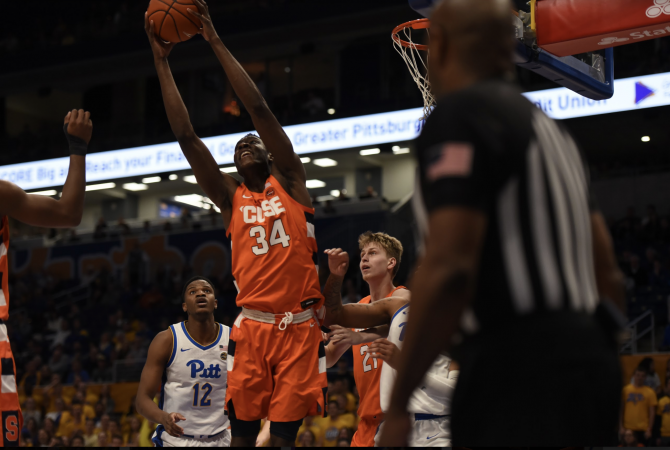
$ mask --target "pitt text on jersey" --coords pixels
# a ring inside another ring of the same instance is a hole
[[[186,366],[190,368],[191,374],[191,378],[198,378],[198,374],[200,373],[199,378],[207,379],[214,378],[221,378],[221,369],[219,365],[211,364],[209,368],[205,368],[205,364],[199,360],[192,360],[188,362],[187,361]]]

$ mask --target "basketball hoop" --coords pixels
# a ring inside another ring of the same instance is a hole
[[[424,51],[428,52],[428,46],[416,43],[412,39],[412,30],[425,30],[429,36],[429,31],[430,23],[429,19],[419,19],[404,23],[398,26],[393,30],[392,37],[396,51],[401,55],[407,66],[414,81],[421,92],[424,102],[424,115],[422,121],[427,118],[435,104],[435,99],[430,89],[430,83],[428,79],[427,66],[427,61],[420,52]]]

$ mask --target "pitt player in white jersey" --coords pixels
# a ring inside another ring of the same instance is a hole
[[[172,325],[157,335],[150,347],[138,390],[136,402],[137,411],[150,421],[159,424],[152,438],[154,445],[158,447],[221,447],[230,446],[229,420],[224,410],[225,404],[227,377],[227,358],[230,329],[214,321],[214,314],[217,304],[212,283],[204,277],[194,277],[185,284],[182,309],[188,314],[188,321]],[[161,395],[157,406],[152,399],[159,390]]]
[[[390,403],[391,395],[396,376],[396,365],[404,337],[404,331],[409,311],[409,302],[407,298],[391,297],[369,304],[342,304],[339,292],[329,292],[327,288],[324,292],[328,322],[351,328],[369,328],[384,325],[389,325],[388,339],[377,339],[370,345],[368,351],[374,359],[379,358],[383,361],[380,383],[380,399],[382,411],[387,412]],[[451,441],[449,423],[451,396],[455,387],[458,374],[458,366],[451,359],[444,355],[439,355],[427,373],[420,387],[413,392],[408,408],[412,418],[412,430],[410,434],[409,444],[413,447],[450,447]],[[339,249],[326,251],[329,257],[329,264],[332,268],[339,264],[348,264],[349,258],[346,252]],[[384,426],[383,421],[375,438],[376,444]]]

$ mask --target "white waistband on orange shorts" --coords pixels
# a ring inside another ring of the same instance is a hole
[[[295,314],[289,312],[282,314],[276,314],[264,312],[248,309],[243,307],[242,314],[245,318],[259,322],[273,324],[278,324],[280,330],[284,331],[289,324],[300,324],[314,318],[316,319],[315,315],[312,309],[311,309]]]

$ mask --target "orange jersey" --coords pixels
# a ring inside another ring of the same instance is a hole
[[[383,417],[380,402],[380,377],[382,365],[382,361],[372,357],[367,352],[368,344],[352,345],[355,383],[359,393],[359,407],[357,413],[361,419],[373,419],[378,420]],[[363,304],[367,304],[371,303],[371,297],[367,296],[357,303]],[[393,296],[394,292],[400,289],[407,289],[403,286],[398,286],[385,297],[387,298]],[[366,445],[374,446],[374,443]]]
[[[226,233],[231,240],[232,254],[232,272],[238,286],[237,306],[277,314],[302,312],[301,302],[307,302],[305,306],[320,307],[323,303],[316,266],[317,258],[317,247],[314,231],[314,209],[301,205],[284,190],[277,179],[272,175],[268,178],[263,193],[252,192],[242,183],[233,196],[231,221]]]
[[[7,216],[3,216],[0,220],[0,235],[1,239],[0,246],[0,355],[2,382],[2,388],[0,392],[0,414],[2,419],[0,423],[0,447],[19,446],[19,434],[23,424],[22,415],[20,409],[16,378],[16,369],[8,337],[7,328],[5,323],[8,319],[9,303],[8,278],[8,258],[7,253],[9,246],[9,225]]]

